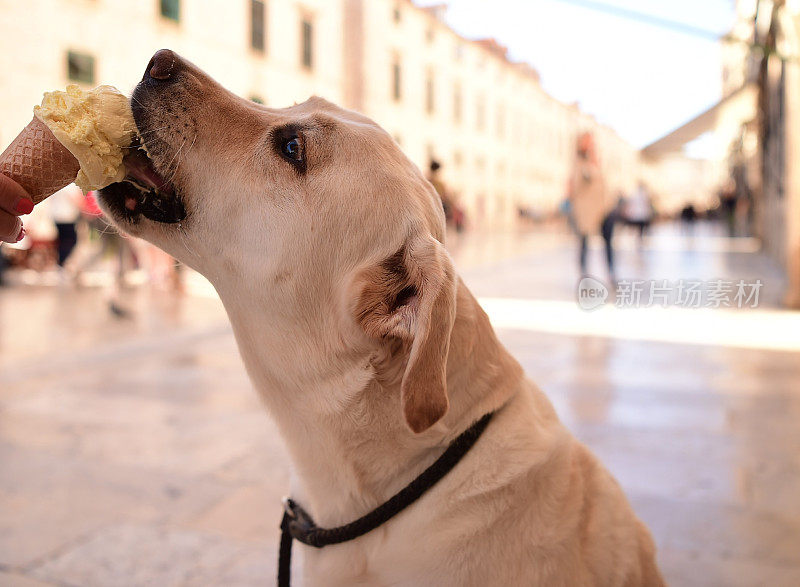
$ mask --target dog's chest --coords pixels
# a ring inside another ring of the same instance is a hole
[[[431,584],[430,580],[438,571],[432,550],[425,546],[426,540],[414,538],[414,532],[403,532],[396,528],[379,528],[372,533],[352,542],[322,548],[302,547],[304,584],[310,587],[366,585],[380,587]]]

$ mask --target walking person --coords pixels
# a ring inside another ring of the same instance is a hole
[[[612,243],[613,232],[616,219],[616,204],[611,205],[607,202],[608,198],[592,135],[586,131],[577,138],[576,155],[569,181],[568,191],[569,209],[572,219],[572,224],[579,240],[579,265],[582,276],[587,274],[588,239],[599,232],[604,240],[606,261],[610,280],[615,282],[614,261],[614,253]]]
[[[648,231],[653,219],[653,205],[648,191],[644,183],[640,181],[631,196],[627,199],[624,209],[624,219],[627,224],[635,227],[638,231],[638,238],[639,246],[642,247],[644,234]]]
[[[76,225],[80,217],[80,207],[83,200],[83,193],[74,183],[56,192],[45,201],[44,205],[49,216],[56,228],[57,234],[57,263],[61,277],[65,279],[65,263],[72,253],[77,243],[77,236]]]
[[[96,251],[87,258],[81,261],[76,269],[76,280],[80,282],[81,276],[85,271],[104,261],[107,257],[111,258],[111,265],[112,283],[106,292],[106,296],[109,312],[117,318],[130,318],[132,313],[121,304],[121,291],[123,287],[126,267],[126,260],[134,256],[126,237],[121,236],[117,229],[106,220],[97,204],[94,192],[89,192],[84,198],[81,212],[91,231],[95,233],[99,242]]]
[[[694,233],[694,227],[698,217],[697,211],[692,202],[687,202],[680,212],[680,216],[682,231],[685,234],[692,237]]]
[[[459,234],[463,231],[465,224],[465,216],[464,212],[458,205],[452,193],[444,183],[441,177],[441,164],[435,160],[431,160],[429,166],[429,173],[427,177],[428,181],[432,184],[437,193],[440,197],[445,215],[447,225],[452,226]]]

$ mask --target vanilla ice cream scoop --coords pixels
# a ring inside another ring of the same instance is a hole
[[[76,85],[68,85],[65,91],[45,92],[41,105],[34,107],[34,116],[46,125],[57,139],[76,158],[80,165],[75,182],[84,192],[99,189],[123,179],[127,173],[123,164],[124,148],[129,146],[137,131],[128,99],[114,87],[105,85],[85,92]]]

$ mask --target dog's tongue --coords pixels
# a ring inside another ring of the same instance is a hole
[[[142,150],[137,149],[132,151],[124,157],[123,162],[129,176],[145,185],[156,189],[167,194],[172,194],[174,190],[173,186],[157,173],[153,167],[151,162]]]

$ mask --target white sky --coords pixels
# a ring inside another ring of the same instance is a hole
[[[583,109],[614,128],[635,146],[643,146],[657,139],[717,102],[721,92],[721,65],[719,44],[709,40],[571,5],[563,0],[449,0],[447,18],[450,26],[468,38],[493,37],[508,47],[512,58],[530,63],[540,72],[544,89],[564,102],[579,102]],[[734,0],[595,0],[605,4],[629,9],[723,34],[731,28],[734,16]],[[442,0],[417,0],[420,5],[437,4]]]

